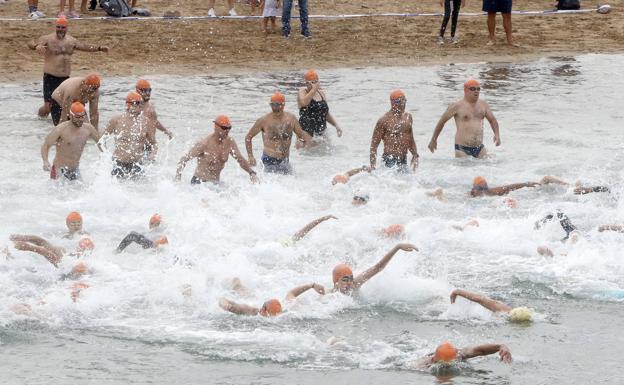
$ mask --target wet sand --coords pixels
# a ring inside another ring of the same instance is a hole
[[[330,68],[372,66],[391,66],[477,62],[510,62],[549,56],[564,56],[585,53],[615,53],[624,51],[624,0],[612,0],[612,13],[605,15],[594,13],[544,16],[513,15],[514,36],[521,47],[511,47],[505,44],[502,22],[499,15],[497,28],[498,44],[492,47],[487,46],[486,16],[460,16],[458,31],[461,41],[458,45],[436,45],[436,37],[441,17],[414,17],[410,18],[378,17],[351,19],[311,20],[312,39],[304,39],[298,32],[298,21],[294,21],[293,33],[288,40],[278,35],[264,36],[260,20],[235,20],[71,21],[70,34],[86,42],[110,45],[111,53],[79,53],[73,56],[73,74],[96,71],[106,76],[174,73],[179,74],[200,74],[266,71],[310,68]],[[42,59],[33,51],[26,49],[26,42],[54,30],[52,21],[29,21],[0,21],[0,53],[0,82],[40,78],[42,70]],[[384,2],[377,0],[366,3],[322,0],[311,4],[310,14],[339,14],[397,12],[439,12],[441,8],[435,0],[415,4],[396,1]],[[176,4],[184,4],[179,10],[183,16],[206,15],[207,2],[197,0],[177,1],[153,0],[138,4],[149,8],[156,17],[176,8]],[[11,0],[0,7],[0,18],[27,17],[24,1]],[[514,10],[544,10],[550,7],[550,1],[527,0],[514,2]],[[58,11],[58,1],[42,0],[39,8],[50,16]],[[480,12],[481,1],[469,0],[465,12]],[[236,8],[240,15],[249,15],[249,6],[236,2]],[[225,1],[218,1],[217,14],[226,13]],[[595,7],[600,1],[583,1],[583,8]],[[85,16],[104,16],[103,10],[98,10]]]

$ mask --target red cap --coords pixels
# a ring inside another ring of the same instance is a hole
[[[333,269],[332,273],[333,283],[337,283],[340,279],[346,276],[353,276],[353,273],[351,268],[345,264],[339,264]]]
[[[285,103],[285,97],[282,93],[278,92],[275,92],[271,97],[271,99],[270,99],[272,103]]]
[[[99,76],[96,74],[89,74],[89,75],[85,77],[84,82],[87,85],[97,87],[99,88],[101,84],[101,80]]]
[[[136,89],[139,90],[151,88],[151,86],[150,82],[144,79],[139,79],[136,84]]]
[[[319,79],[318,75],[316,71],[312,69],[310,69],[305,73],[304,78],[307,81],[318,81]]]
[[[214,121],[215,124],[222,127],[231,127],[231,122],[229,118],[225,115],[218,115]]]

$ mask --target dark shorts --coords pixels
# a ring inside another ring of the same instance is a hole
[[[50,103],[50,107],[53,123],[55,126],[59,124],[61,118],[62,112],[62,107],[53,99],[51,99]]]
[[[59,176],[62,176],[71,181],[80,179],[80,173],[78,169],[73,170],[66,167],[61,167],[57,169],[55,166],[52,166],[50,172],[50,178],[55,180],[59,178]]]
[[[289,158],[279,159],[269,156],[263,153],[261,159],[263,163],[264,167],[264,171],[269,173],[290,174],[292,173],[292,168],[289,162]]]
[[[396,167],[401,171],[406,171],[407,169],[407,156],[399,157],[392,155],[383,155],[382,160],[384,164],[387,168],[391,168]]]
[[[479,155],[481,151],[484,147],[484,145],[482,144],[476,147],[471,147],[455,144],[455,150],[457,151],[461,151],[468,155],[473,157],[478,158]]]
[[[512,0],[483,0],[483,6],[482,10],[485,12],[491,13],[489,12],[511,13],[512,9]]]
[[[139,163],[130,163],[115,161],[115,164],[111,173],[111,175],[115,176],[120,179],[133,178],[142,175],[143,169]]]
[[[52,99],[52,94],[61,83],[70,77],[58,77],[45,73],[44,72],[43,79],[43,97],[45,102],[50,102]]]

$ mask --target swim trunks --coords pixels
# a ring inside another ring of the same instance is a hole
[[[127,163],[128,162],[123,162],[116,160],[112,172],[111,170],[111,175],[121,179],[132,178],[140,175],[143,173],[143,169],[140,164],[131,162]]]
[[[512,9],[512,0],[483,0],[483,9],[482,7],[483,12],[494,13],[498,12],[503,13],[511,13]]]
[[[484,147],[483,143],[477,147],[471,147],[455,144],[455,150],[464,152],[464,153],[473,157],[478,158],[479,155],[481,151]]]
[[[61,83],[70,77],[59,77],[45,73],[43,75],[43,97],[45,102],[52,102],[52,94]]]
[[[407,156],[399,157],[393,155],[389,155],[383,154],[382,159],[386,167],[389,168],[397,167],[401,171],[407,170]]]
[[[292,168],[289,162],[289,158],[278,159],[278,158],[271,157],[263,153],[261,159],[263,163],[264,167],[264,171],[269,173],[290,174],[292,173]]]
[[[54,179],[54,180],[58,179],[59,175],[60,174],[67,179],[71,181],[75,180],[80,179],[80,173],[78,169],[73,170],[66,167],[61,167],[57,169],[55,166],[52,166],[50,172],[50,179]]]

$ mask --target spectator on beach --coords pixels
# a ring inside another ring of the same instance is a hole
[[[29,19],[36,20],[40,18],[45,17],[44,13],[38,10],[38,0],[28,0],[27,4],[28,4]]]
[[[291,30],[290,22],[292,6],[294,0],[284,0],[283,8],[282,13],[282,31],[284,37],[289,37]],[[301,26],[301,34],[308,39],[311,35],[308,25],[308,11],[307,0],[298,0]]]
[[[215,3],[216,0],[208,0],[209,10],[208,12],[208,16],[212,17],[216,17],[216,14],[214,9]],[[229,15],[232,16],[237,16],[237,14],[234,8],[234,0],[227,0],[228,5],[229,9]],[[137,0],[134,0],[133,2],[133,3]]]
[[[460,7],[465,7],[466,0],[440,0],[440,6],[444,6],[444,16],[440,30],[438,38],[438,44],[444,44],[444,36],[446,28],[448,24],[449,18],[451,18],[451,43],[456,44],[460,41],[456,36],[456,30]]]
[[[80,16],[75,10],[75,0],[68,0],[69,4],[69,12],[65,15],[65,8],[66,0],[60,0],[59,10],[58,17],[79,18]],[[80,9],[83,14],[87,12],[87,0],[81,0],[81,5]]]
[[[580,0],[558,0],[555,2],[555,6],[556,10],[576,10],[580,9],[581,3],[580,5]]]
[[[508,44],[512,46],[516,46],[518,45],[513,43],[511,16],[512,6],[512,0],[483,0],[483,11],[488,13],[487,25],[488,27],[489,37],[488,46],[494,45],[496,41],[495,35],[496,23],[496,15],[499,11],[502,15],[503,21],[503,26],[505,31]]]
[[[270,33],[275,34],[277,31],[276,21],[276,17],[281,14],[281,0],[264,0],[260,3],[260,7],[264,9],[262,14],[263,18],[263,25],[265,34],[267,35]],[[271,23],[271,31],[269,32],[268,26],[269,20]],[[252,15],[253,13],[253,7],[252,9]]]

